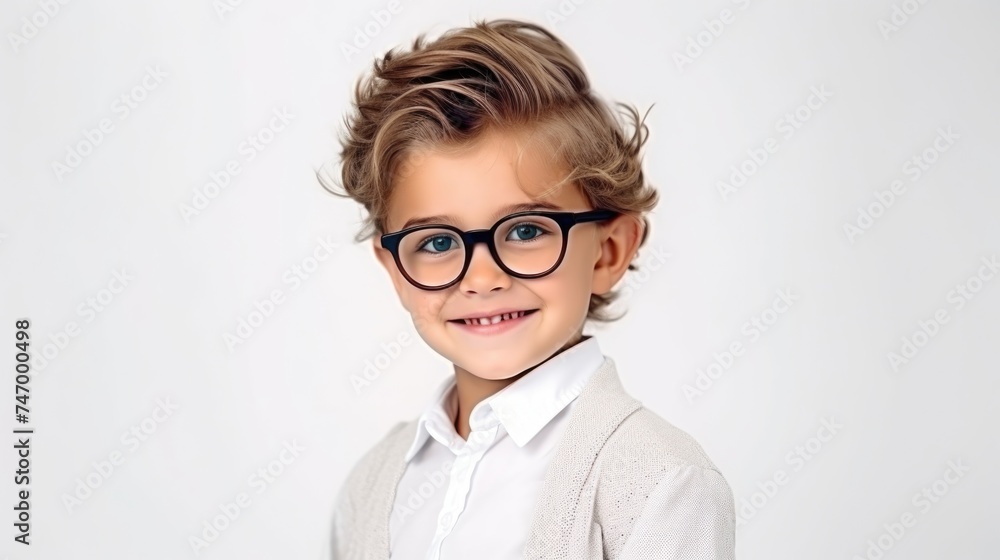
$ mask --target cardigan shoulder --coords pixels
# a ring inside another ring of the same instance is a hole
[[[640,407],[627,417],[610,436],[600,454],[610,454],[615,457],[628,459],[642,468],[656,470],[660,467],[693,466],[717,470],[715,465],[699,443],[691,435],[645,407]]]
[[[405,449],[412,439],[411,430],[405,429],[412,423],[408,422],[399,422],[389,429],[387,433],[360,458],[350,471],[344,483],[344,490],[362,491],[375,483],[380,474],[382,469],[390,459],[395,460],[401,448]]]
[[[388,557],[389,536],[387,523],[396,485],[405,465],[403,457],[412,439],[416,421],[397,423],[373,446],[359,459],[349,472],[337,497],[334,519],[333,545],[334,559],[370,558],[373,551],[385,552],[377,557]]]
[[[689,434],[642,406],[628,416],[610,436],[598,456],[591,475],[596,483],[595,520],[601,525],[605,549],[614,558],[624,545],[631,531],[638,513],[642,511],[650,494],[669,473],[680,468],[691,467],[720,472],[699,443]]]

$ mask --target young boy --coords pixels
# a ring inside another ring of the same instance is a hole
[[[658,199],[643,177],[640,154],[647,132],[636,111],[627,107],[635,132],[629,137],[608,107],[592,93],[580,61],[566,45],[538,25],[500,19],[451,30],[429,44],[419,36],[409,52],[390,51],[374,64],[373,74],[358,84],[341,156],[343,190],[369,212],[359,241],[371,236],[374,250],[423,341],[454,364],[454,375],[439,387],[420,418],[398,424],[352,469],[337,499],[330,557],[337,559],[685,559],[733,559],[735,505],[729,484],[693,438],[647,409],[624,391],[613,360],[603,355],[595,337],[582,334],[586,320],[611,321],[605,310],[647,235],[646,214]]]

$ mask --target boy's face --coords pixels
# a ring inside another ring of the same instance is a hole
[[[536,279],[520,279],[506,274],[493,259],[486,244],[476,244],[465,276],[451,287],[436,291],[423,290],[409,283],[399,271],[389,251],[381,248],[377,235],[373,242],[378,258],[389,273],[401,302],[411,315],[418,333],[433,349],[457,366],[482,379],[505,380],[533,367],[579,339],[588,310],[591,293],[604,293],[611,289],[624,272],[599,264],[614,254],[614,242],[606,243],[608,225],[585,223],[570,228],[564,260],[552,274]],[[462,152],[424,151],[410,158],[397,179],[390,199],[386,232],[400,231],[412,219],[434,216],[448,217],[433,222],[450,224],[464,231],[490,228],[498,218],[518,210],[503,210],[512,205],[543,202],[556,206],[556,210],[579,212],[593,209],[576,184],[553,189],[567,171],[539,149],[526,149],[519,170],[514,167],[518,146],[514,137],[492,131]],[[505,321],[486,329],[470,327],[461,319],[486,316],[497,310],[535,311],[505,325]],[[491,334],[483,330],[502,330]]]

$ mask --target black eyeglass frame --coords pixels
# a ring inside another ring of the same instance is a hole
[[[532,279],[546,276],[558,268],[563,260],[568,246],[569,231],[574,225],[611,219],[619,215],[618,211],[603,209],[579,212],[547,211],[536,211],[532,210],[514,213],[499,219],[491,228],[463,231],[454,226],[443,224],[429,224],[415,226],[381,236],[381,246],[390,251],[398,269],[408,282],[421,289],[435,291],[446,289],[461,281],[467,273],[476,244],[485,242],[496,264],[508,275],[522,279]],[[561,227],[562,237],[562,245],[558,259],[548,270],[534,274],[521,274],[507,267],[499,256],[495,243],[496,230],[505,222],[524,216],[542,216],[553,220]],[[409,276],[401,262],[399,248],[402,238],[411,233],[427,229],[444,229],[454,232],[464,242],[465,258],[462,269],[455,279],[448,283],[440,286],[428,286],[420,283]]]

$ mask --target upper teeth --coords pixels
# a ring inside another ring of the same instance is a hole
[[[491,317],[464,319],[464,322],[469,325],[486,325],[495,324],[503,320],[521,317],[525,314],[524,310],[512,313],[502,314]]]

